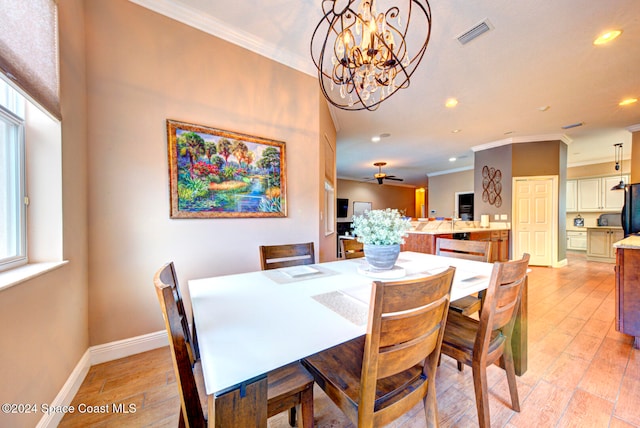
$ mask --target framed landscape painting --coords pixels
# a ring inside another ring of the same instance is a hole
[[[172,120],[167,120],[171,218],[263,217],[283,217],[287,216],[286,203],[285,145],[286,143]]]

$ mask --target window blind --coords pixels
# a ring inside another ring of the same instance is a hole
[[[4,74],[53,116],[59,120],[61,119],[59,96],[58,54],[57,41],[57,7],[54,0],[0,0],[0,68]]]

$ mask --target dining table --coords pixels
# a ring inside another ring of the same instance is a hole
[[[209,427],[266,427],[266,389],[268,372],[362,335],[366,333],[370,300],[373,281],[402,280],[439,273],[451,265],[456,268],[450,298],[455,300],[487,288],[493,264],[415,252],[401,252],[394,268],[387,271],[378,271],[369,267],[365,258],[353,259],[189,280],[188,285],[206,393],[208,398]],[[526,323],[527,289],[525,284],[512,340],[516,372],[519,376],[527,370],[527,328]]]

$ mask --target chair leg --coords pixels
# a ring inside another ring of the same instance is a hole
[[[300,417],[298,418],[300,428],[314,428],[314,414],[313,391],[313,385],[311,387],[305,390],[301,394]]]
[[[193,347],[195,355],[195,359],[198,360],[200,359],[200,355],[199,346],[197,338],[196,326],[195,321],[196,320],[192,319],[192,339]]]
[[[180,407],[179,410],[179,422],[178,427],[181,428],[185,428],[186,424],[185,423],[182,407]]]
[[[486,374],[486,367],[481,363],[474,361],[472,366],[477,412],[478,414],[479,428],[490,428],[489,400],[488,399],[488,384]]]
[[[512,405],[512,409],[515,411],[520,412],[519,399],[518,395],[516,379],[514,362],[512,353],[511,348],[509,343],[507,343],[504,352],[502,356],[503,363],[507,377],[511,397]]]
[[[464,364],[462,362],[458,361],[457,362],[457,367],[458,371],[462,372],[464,369]]]
[[[429,428],[435,428],[439,427],[439,420],[437,402],[435,380],[435,374],[436,368],[440,361],[440,354],[438,355],[437,362],[434,354],[432,354],[427,360],[425,367],[427,370],[427,382],[429,382],[427,386],[427,392],[423,400],[425,412],[426,426]]]
[[[296,425],[296,421],[297,407],[299,406],[296,406],[289,409],[289,425],[293,427],[297,426]]]

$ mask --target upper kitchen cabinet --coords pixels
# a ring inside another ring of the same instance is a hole
[[[624,201],[624,192],[620,190],[611,190],[612,187],[618,184],[620,180],[620,176],[612,176],[608,177],[597,177],[572,180],[567,180],[567,212],[588,212],[619,211],[622,209]],[[629,175],[623,175],[622,178],[625,183],[629,183]],[[575,182],[575,185],[569,183]]]

